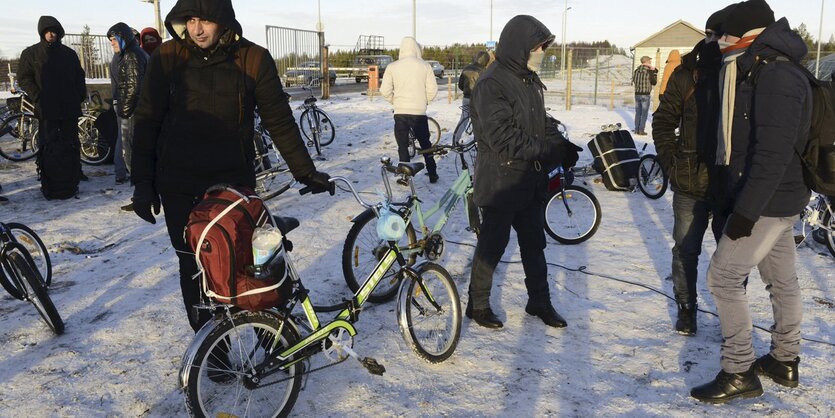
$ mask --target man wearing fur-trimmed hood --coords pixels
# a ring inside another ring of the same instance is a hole
[[[150,58],[137,112],[131,175],[135,186],[133,201],[135,214],[153,224],[162,203],[170,239],[179,259],[181,289],[190,324],[196,332],[208,318],[205,311],[198,316],[192,307],[200,301],[199,281],[193,279],[198,270],[191,250],[182,234],[190,212],[210,186],[222,183],[255,188],[254,157],[254,112],[257,107],[263,123],[295,178],[306,185],[315,193],[334,190],[327,174],[317,171],[307,151],[278,76],[274,60],[266,50],[244,38],[230,0],[179,0],[165,19],[165,25],[173,39],[163,43]]]

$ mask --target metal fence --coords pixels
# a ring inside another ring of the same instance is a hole
[[[78,55],[81,65],[85,72],[87,78],[110,78],[109,67],[113,55],[113,51],[109,39],[104,35],[82,34],[66,34],[62,40],[65,45],[73,49]]]
[[[266,26],[266,36],[267,48],[276,63],[278,73],[286,87],[304,85],[320,86],[323,79],[321,68],[328,66],[322,60],[322,49],[324,45],[324,33],[314,31],[272,26]]]

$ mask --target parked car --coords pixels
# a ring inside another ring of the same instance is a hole
[[[429,63],[432,67],[435,77],[440,78],[443,76],[444,70],[446,68],[437,61],[432,60],[428,60],[425,62]]]
[[[368,80],[367,67],[373,65],[378,65],[378,75],[381,80],[383,76],[387,65],[394,61],[390,55],[357,55],[354,59],[354,66],[355,70],[353,74],[357,83]]]
[[[303,85],[320,84],[322,77],[319,61],[307,61],[309,62],[304,62],[295,67],[290,67],[284,75],[283,79],[286,87]],[[329,70],[329,78],[328,82],[332,87],[335,83],[337,76],[335,70]]]

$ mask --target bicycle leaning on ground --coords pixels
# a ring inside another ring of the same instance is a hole
[[[398,324],[404,338],[418,356],[432,363],[443,362],[454,352],[460,336],[461,310],[457,289],[448,272],[441,266],[428,261],[410,267],[394,240],[388,240],[380,261],[351,300],[332,307],[315,307],[289,255],[293,245],[285,237],[300,223],[294,218],[274,218],[284,237],[284,253],[278,256],[285,280],[291,288],[286,302],[274,308],[258,312],[239,310],[229,305],[207,304],[195,308],[212,310],[214,317],[199,330],[183,357],[179,376],[189,411],[193,416],[287,416],[292,409],[301,388],[303,375],[331,366],[353,357],[372,374],[382,375],[386,369],[371,357],[360,358],[352,348],[357,331],[353,324],[358,321],[362,306],[390,268],[396,263],[399,267],[397,275],[407,278],[401,285],[397,312]],[[330,181],[344,183],[362,206],[378,210],[383,206],[364,202],[346,177],[332,177]],[[310,370],[309,358],[321,352],[332,363]],[[322,323],[316,312],[339,311],[333,320]],[[401,170],[412,170],[415,164],[401,163]],[[299,304],[304,316],[292,313]]]
[[[329,116],[321,109],[316,104],[317,100],[314,96],[310,88],[303,86],[303,90],[309,92],[309,97],[304,100],[302,107],[304,109],[301,114],[299,120],[300,127],[303,135],[307,141],[307,146],[314,146],[316,151],[317,155],[321,155],[321,147],[326,146],[332,143],[335,137],[335,128]]]
[[[459,146],[437,145],[421,153],[431,153],[437,156],[443,155],[451,151],[456,153],[462,164],[462,170],[458,177],[440,199],[427,209],[423,207],[424,200],[420,199],[411,179],[424,168],[424,163],[400,163],[395,166],[387,156],[381,159],[381,171],[386,191],[385,204],[394,210],[404,219],[406,226],[405,233],[397,244],[402,254],[412,265],[418,256],[422,256],[431,261],[437,260],[444,254],[445,242],[442,232],[452,212],[460,201],[464,200],[464,210],[468,220],[468,229],[478,235],[481,222],[481,214],[473,199],[472,177],[465,156],[468,148]],[[353,224],[345,240],[342,255],[342,267],[346,283],[352,291],[357,291],[361,286],[361,279],[376,267],[385,254],[389,243],[378,238],[376,231],[376,221],[379,217],[379,211],[375,208],[369,208],[351,220]],[[402,278],[392,270],[387,272],[383,283],[369,296],[369,300],[375,303],[381,303],[393,299]],[[410,193],[404,202],[393,202],[388,173],[402,176],[407,179]],[[433,226],[427,225],[426,220],[437,214],[441,214]],[[415,231],[416,226],[421,234],[419,240]]]
[[[32,303],[40,315],[53,332],[58,335],[64,333],[64,324],[47,292],[47,288],[51,283],[51,262],[47,251],[43,243],[36,233],[26,226],[18,223],[0,223],[0,285],[14,298]]]
[[[16,89],[11,92],[19,95],[7,99],[6,104],[7,108],[5,117],[0,125],[0,156],[12,161],[24,161],[35,157],[39,150],[37,140],[39,125],[38,120],[35,116],[35,106],[21,89]]]
[[[264,201],[269,200],[283,193],[296,183],[287,165],[281,158],[269,134],[261,122],[260,115],[256,109],[255,116],[255,132],[253,137],[255,154],[254,163],[256,178],[256,186],[255,190]]]
[[[809,203],[804,209],[795,230],[795,241],[798,246],[804,242],[811,231],[812,234],[819,233],[823,235],[822,241],[827,247],[831,255],[835,258],[835,222],[832,215],[832,208],[830,200],[826,195],[813,193]],[[820,232],[815,231],[820,229]]]

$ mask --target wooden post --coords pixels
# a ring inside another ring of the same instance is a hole
[[[573,49],[568,49],[568,55],[566,61],[567,76],[566,91],[565,95],[566,105],[566,110],[569,111],[571,110],[572,83],[573,74],[572,71],[572,65]]]
[[[328,99],[330,92],[330,79],[329,74],[330,70],[329,63],[329,49],[327,45],[323,45],[321,49],[322,59],[321,58],[322,78],[321,87],[322,99]],[[320,32],[320,42],[323,42],[324,34],[323,32]]]
[[[448,82],[447,86],[448,98],[448,103],[452,103],[453,92],[452,91],[452,76],[447,76]]]
[[[660,85],[652,87],[652,105],[651,112],[654,112],[657,108],[659,104],[659,99]],[[660,65],[661,55],[660,48],[657,48],[656,53],[655,61],[655,65],[654,65],[657,70],[660,69]],[[658,77],[659,83],[663,77],[663,73],[659,75],[662,77]]]
[[[615,87],[615,83],[614,79],[612,79],[611,84],[611,90],[610,97],[609,110],[614,110],[614,101]]]

